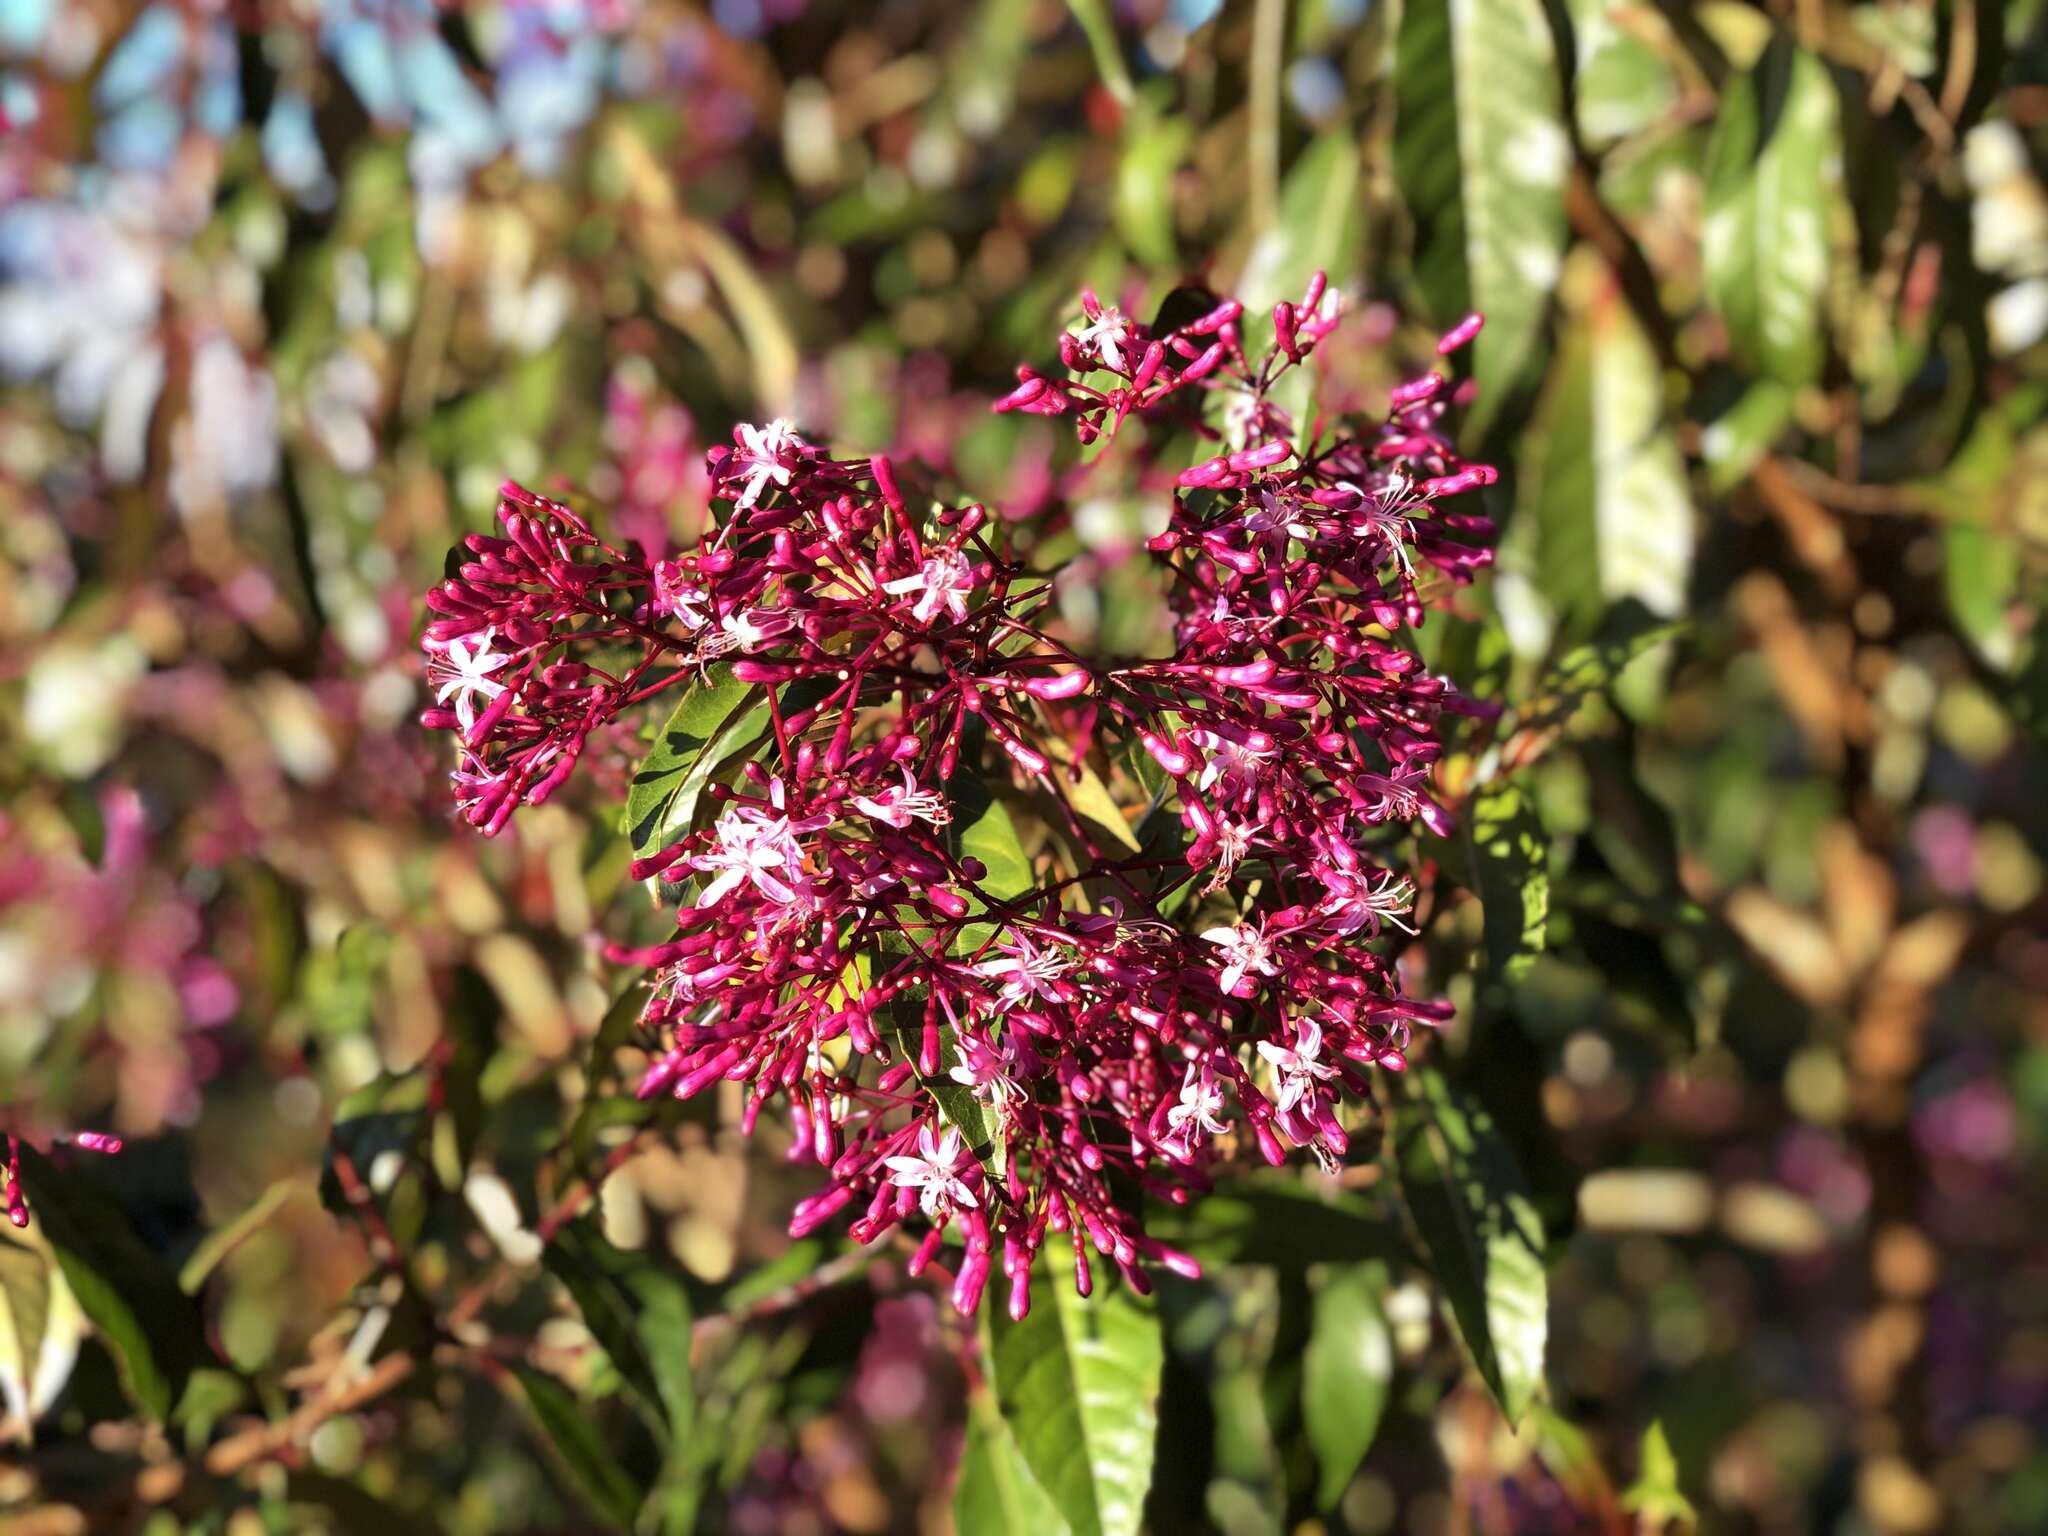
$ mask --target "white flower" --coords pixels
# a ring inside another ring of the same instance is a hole
[[[1113,371],[1122,372],[1125,366],[1124,350],[1132,341],[1126,319],[1115,306],[1104,306],[1098,317],[1087,323],[1076,334],[1076,340],[1084,347],[1093,346],[1105,365]]]
[[[1264,976],[1276,975],[1276,968],[1272,960],[1272,943],[1265,935],[1262,922],[1258,925],[1217,926],[1206,931],[1200,937],[1221,948],[1223,964],[1218,983],[1226,994],[1235,994],[1244,978],[1253,973]]]
[[[803,855],[797,836],[830,825],[831,817],[820,815],[794,820],[783,813],[785,805],[783,785],[779,779],[770,782],[772,811],[751,805],[732,805],[716,824],[717,849],[689,859],[693,869],[718,873],[699,896],[698,907],[710,906],[743,881],[750,882],[770,902],[787,908],[799,905]]]
[[[925,1216],[935,1220],[954,1207],[976,1208],[979,1202],[974,1192],[955,1170],[961,1153],[961,1140],[957,1129],[949,1127],[942,1138],[935,1139],[929,1121],[920,1128],[915,1155],[885,1157],[891,1180],[899,1188],[916,1190]]]
[[[1416,892],[1411,882],[1393,871],[1381,871],[1376,874],[1325,866],[1317,870],[1328,894],[1317,911],[1332,920],[1331,927],[1338,934],[1349,935],[1366,926],[1375,937],[1384,921],[1412,935],[1419,931],[1400,917],[1413,906]]]
[[[894,596],[914,591],[920,594],[913,610],[918,623],[929,623],[942,606],[956,624],[967,618],[966,594],[974,587],[973,567],[956,549],[941,549],[928,557],[917,574],[885,583],[882,590]]]
[[[1353,519],[1352,532],[1359,537],[1375,536],[1383,540],[1403,572],[1412,577],[1413,569],[1409,545],[1415,537],[1411,515],[1421,505],[1411,498],[1412,481],[1397,471],[1378,494],[1363,489],[1351,482],[1339,482],[1337,488],[1358,495],[1362,501],[1351,515]]]
[[[778,418],[763,427],[742,424],[736,430],[738,447],[726,472],[726,479],[745,477],[745,484],[735,504],[741,509],[752,508],[769,485],[787,486],[801,445],[790,420]]]
[[[1263,768],[1277,754],[1277,747],[1260,750],[1232,738],[1210,731],[1198,729],[1189,731],[1188,736],[1202,751],[1205,759],[1198,779],[1197,788],[1206,791],[1224,778],[1248,788],[1256,784]]]
[[[1003,956],[977,964],[973,969],[982,976],[1006,978],[999,995],[1004,1002],[1022,1002],[1040,995],[1057,1002],[1060,995],[1055,983],[1071,967],[1068,958],[1055,949],[1037,947],[1025,933],[1011,929],[1002,940]]]
[[[1196,1130],[1214,1135],[1223,1133],[1228,1127],[1221,1117],[1225,1102],[1221,1086],[1209,1064],[1189,1063],[1179,1097],[1179,1102],[1167,1111],[1170,1138],[1178,1138],[1183,1149],[1187,1149]]]
[[[901,766],[903,781],[901,787],[888,786],[875,795],[854,797],[852,804],[865,814],[900,831],[914,819],[923,820],[935,826],[942,826],[951,821],[951,812],[943,797],[935,791],[917,789],[908,764]]]
[[[1004,1029],[993,1041],[977,1037],[963,1030],[957,1037],[961,1059],[948,1073],[954,1081],[970,1088],[976,1098],[1001,1106],[1024,1097],[1024,1092],[1013,1076],[1016,1059],[1015,1043]]]
[[[512,661],[511,655],[494,651],[495,627],[488,627],[470,644],[459,638],[446,641],[428,661],[429,685],[438,683],[437,703],[445,704],[454,696],[455,712],[465,735],[473,729],[475,721],[474,698],[478,693],[491,700],[503,693],[507,685],[491,676]]]
[[[1298,1020],[1295,1044],[1290,1048],[1264,1041],[1258,1042],[1257,1051],[1275,1068],[1279,1082],[1278,1110],[1283,1116],[1291,1113],[1297,1105],[1312,1096],[1316,1081],[1329,1079],[1337,1075],[1334,1067],[1320,1060],[1322,1038],[1320,1028],[1313,1020],[1305,1017]]]
[[[717,632],[706,637],[700,644],[700,653],[710,656],[731,652],[750,653],[790,628],[793,621],[787,613],[778,610],[756,608],[727,615],[720,620]]]
[[[1250,849],[1252,828],[1225,817],[1218,820],[1215,830],[1215,871],[1206,889],[1212,891],[1228,883],[1238,865]]]

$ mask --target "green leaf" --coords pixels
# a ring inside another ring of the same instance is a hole
[[[1144,112],[1132,114],[1118,162],[1114,206],[1118,229],[1129,249],[1140,261],[1158,270],[1170,269],[1178,261],[1174,214],[1174,182],[1194,134],[1188,119],[1178,115],[1158,116]]]
[[[1547,1279],[1543,1261],[1544,1229],[1513,1156],[1481,1108],[1455,1093],[1440,1073],[1427,1068],[1410,1070],[1395,1130],[1395,1163],[1402,1197],[1470,1357],[1511,1424],[1519,1423],[1542,1385],[1547,1331]]]
[[[979,1388],[969,1396],[967,1429],[953,1501],[954,1528],[964,1536],[1070,1536],[1071,1530],[1031,1471],[988,1390]]]
[[[1371,1446],[1388,1399],[1394,1359],[1391,1333],[1380,1305],[1388,1280],[1384,1264],[1366,1263],[1333,1270],[1315,1293],[1310,1338],[1304,1360],[1302,1400],[1304,1426],[1319,1467],[1318,1502],[1325,1509],[1336,1506]]]
[[[1641,1442],[1637,1481],[1621,1495],[1621,1508],[1639,1516],[1645,1529],[1653,1529],[1675,1522],[1691,1524],[1697,1521],[1697,1511],[1679,1486],[1679,1468],[1660,1420],[1653,1421],[1644,1433]]]
[[[1665,416],[1661,368],[1598,258],[1572,266],[1566,288],[1592,291],[1568,331],[1535,421],[1524,437],[1517,521],[1531,519],[1537,551],[1533,564],[1538,598],[1570,635],[1588,634],[1610,607],[1631,597],[1659,617],[1672,617],[1684,609],[1696,539],[1693,501],[1681,453]]]
[[[1823,353],[1820,325],[1829,261],[1827,198],[1842,159],[1834,88],[1821,61],[1780,37],[1767,48],[1753,69],[1731,81],[1721,101],[1708,151],[1703,232],[1704,283],[1708,301],[1724,320],[1735,354],[1751,367],[1795,387],[1818,377]]]
[[[951,787],[959,854],[976,858],[986,867],[986,873],[977,883],[982,891],[999,901],[1010,900],[1035,888],[1039,882],[1023,849],[1010,813],[1001,801],[992,797],[980,780],[965,772]]]
[[[1495,779],[1476,794],[1467,808],[1467,828],[1473,852],[1476,881],[1484,913],[1483,944],[1488,975],[1498,981],[1515,982],[1522,978],[1544,948],[1550,901],[1547,846],[1541,823],[1528,796],[1513,782]]]
[[[2001,672],[2014,672],[2022,659],[2021,631],[2014,612],[2022,571],[2018,541],[1976,524],[1951,521],[1942,530],[1944,588],[1951,617],[1972,647],[1986,664]]]
[[[1048,1258],[1035,1277],[1032,1311],[1019,1323],[991,1304],[988,1331],[989,1374],[1003,1418],[1029,1469],[1076,1536],[1136,1536],[1152,1474],[1164,1347],[1156,1307],[1121,1284],[1100,1285],[1094,1297],[1082,1299]]]
[[[213,1269],[238,1245],[267,1222],[305,1183],[300,1175],[290,1175],[273,1182],[242,1212],[224,1225],[210,1231],[178,1272],[178,1287],[188,1295],[196,1295]]]
[[[510,1370],[522,1390],[533,1421],[560,1466],[591,1507],[613,1529],[630,1529],[640,1505],[640,1494],[632,1478],[617,1461],[588,1411],[556,1377],[531,1367],[516,1363]]]
[[[1112,16],[1106,0],[1068,0],[1068,7],[1085,34],[1103,83],[1118,103],[1128,108],[1134,99],[1133,85],[1121,51]]]
[[[1576,57],[1573,102],[1580,138],[1590,148],[1602,150],[1657,124],[1676,103],[1679,83],[1669,62],[1660,51],[1615,18],[1617,9],[1610,0],[1564,0],[1570,16]]]
[[[140,1408],[160,1421],[169,1419],[195,1369],[205,1362],[203,1322],[191,1301],[136,1233],[119,1206],[97,1182],[56,1166],[29,1145],[20,1146],[22,1176],[34,1214],[79,1305],[114,1355],[124,1387]]]
[[[1707,487],[1717,495],[1726,494],[1748,477],[1764,456],[1769,452],[1792,419],[1793,399],[1791,390],[1776,380],[1757,381],[1727,410],[1704,428],[1699,444],[1707,466]]]
[[[51,1314],[52,1276],[45,1254],[0,1232],[0,1315],[0,1368],[8,1368],[19,1384],[22,1401],[33,1404],[37,1396],[37,1373]]]
[[[1243,326],[1253,351],[1271,342],[1271,310],[1280,300],[1299,302],[1313,273],[1325,271],[1333,288],[1349,280],[1362,262],[1366,234],[1360,151],[1353,133],[1331,129],[1311,141],[1288,170],[1281,187],[1273,227],[1257,232],[1236,291],[1248,309]],[[1288,370],[1270,393],[1270,399],[1289,412],[1298,429],[1306,433],[1313,426],[1315,368],[1309,364]]]
[[[692,684],[661,727],[654,744],[636,770],[628,793],[625,828],[637,857],[644,857],[666,846],[688,830],[698,800],[716,764],[708,748],[723,739],[733,745],[741,744],[766,730],[770,716],[754,685],[735,680],[727,663],[711,668],[702,680]],[[751,695],[757,698],[756,706],[735,724],[734,719]]]
[[[1367,1199],[1352,1193],[1324,1193],[1281,1175],[1252,1175],[1231,1181],[1227,1188],[1199,1198],[1184,1207],[1163,1205],[1147,1213],[1146,1228],[1155,1236],[1206,1264],[1249,1264],[1301,1271],[1319,1262],[1344,1262],[1405,1257],[1406,1245],[1393,1219]]]
[[[692,1309],[683,1279],[642,1254],[620,1251],[605,1238],[594,1221],[583,1217],[560,1228],[546,1249],[543,1262],[569,1292],[591,1334],[619,1374],[635,1408],[665,1449],[664,1471],[649,1503],[660,1512],[662,1529],[689,1530],[694,1522],[698,1496],[693,1462],[685,1453],[696,1423],[696,1391],[692,1367]]]
[[[1478,432],[1519,381],[1539,343],[1566,236],[1564,188],[1571,157],[1554,43],[1541,0],[1414,0],[1404,8],[1398,44],[1395,172],[1415,225],[1414,272],[1435,321],[1447,327],[1475,308],[1488,317],[1471,356],[1480,391],[1472,429]]]

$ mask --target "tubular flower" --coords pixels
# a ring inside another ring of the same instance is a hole
[[[1171,654],[1140,659],[1077,654],[1052,618],[1052,573],[1029,564],[1031,522],[908,498],[887,458],[835,459],[786,422],[744,427],[707,457],[712,509],[700,544],[651,557],[608,545],[569,507],[508,485],[496,535],[468,538],[457,573],[428,596],[426,723],[457,733],[456,805],[485,834],[551,794],[643,704],[670,690],[742,690],[688,772],[700,788],[635,849],[672,930],[609,957],[648,970],[643,1098],[742,1084],[745,1129],[772,1112],[823,1182],[792,1214],[798,1235],[843,1218],[862,1242],[907,1223],[923,1228],[912,1270],[948,1265],[955,1305],[973,1311],[999,1261],[1013,1316],[1028,1310],[1035,1256],[1052,1236],[1071,1249],[1077,1288],[1095,1284],[1089,1249],[1142,1291],[1152,1268],[1195,1269],[1143,1230],[1143,1200],[1185,1201],[1251,1152],[1279,1162],[1290,1144],[1335,1167],[1349,1146],[1339,1108],[1368,1097],[1367,1069],[1402,1067],[1412,1028],[1449,1010],[1402,994],[1392,945],[1418,929],[1428,883],[1400,870],[1394,844],[1412,824],[1451,829],[1430,788],[1445,716],[1480,710],[1424,667],[1407,640],[1432,599],[1487,564],[1490,523],[1471,506],[1494,472],[1458,457],[1445,419],[1457,392],[1436,373],[1395,389],[1385,420],[1355,431],[1294,421],[1276,389],[1337,325],[1341,308],[1320,278],[1274,314],[1271,352],[1247,356],[1241,304],[1217,301],[1181,325],[1153,328],[1085,294],[1080,325],[1057,340],[1062,376],[1026,367],[995,409],[1066,418],[1088,444],[1138,426],[1136,456],[1173,486],[1166,525],[1133,556],[1154,562],[1174,622]],[[1191,466],[1157,464],[1157,447],[1193,434],[1214,452]]]

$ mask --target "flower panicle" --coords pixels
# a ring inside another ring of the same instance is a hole
[[[508,486],[494,537],[472,536],[457,573],[429,597],[427,723],[458,733],[457,805],[485,833],[555,789],[599,732],[644,700],[723,668],[767,704],[758,751],[733,781],[706,785],[697,816],[632,866],[674,904],[674,928],[652,944],[610,945],[610,959],[650,971],[641,1095],[689,1097],[722,1082],[743,1085],[744,1129],[772,1110],[789,1126],[789,1158],[818,1166],[825,1182],[792,1212],[794,1233],[845,1217],[860,1241],[915,1226],[914,1272],[949,1265],[954,1303],[971,1312],[999,1269],[1011,1314],[1027,1310],[1037,1255],[1057,1238],[1085,1295],[1104,1261],[1141,1291],[1152,1268],[1196,1269],[1143,1230],[1142,1199],[1185,1204],[1246,1153],[1277,1163],[1299,1148],[1334,1170],[1347,1155],[1371,1070],[1404,1067],[1415,1027],[1442,1021],[1446,1006],[1405,996],[1392,942],[1428,917],[1429,874],[1400,868],[1393,845],[1410,827],[1453,828],[1431,785],[1446,719],[1483,710],[1426,669],[1406,638],[1432,602],[1486,565],[1491,522],[1474,505],[1495,472],[1458,455],[1447,421],[1464,392],[1436,372],[1395,388],[1380,423],[1301,430],[1273,394],[1340,323],[1342,304],[1320,277],[1272,313],[1272,347],[1248,357],[1244,306],[1228,299],[1157,335],[1090,293],[1057,347],[1065,378],[1028,369],[995,408],[1070,418],[1084,443],[1201,405],[1220,450],[1176,473],[1168,525],[1149,542],[1175,622],[1172,655],[1138,660],[1077,655],[1044,620],[1046,592],[981,505],[918,513],[890,459],[834,459],[786,421],[742,426],[706,459],[713,513],[697,546],[655,557],[609,547],[571,508]],[[1106,834],[1110,779],[1179,837]],[[1044,846],[1008,835],[1018,804],[1046,820]],[[1473,339],[1476,316],[1443,338],[1445,356]]]

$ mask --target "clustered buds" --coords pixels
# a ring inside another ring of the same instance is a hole
[[[1388,417],[1369,431],[1312,436],[1274,397],[1340,318],[1320,275],[1299,303],[1275,307],[1273,347],[1254,364],[1234,301],[1156,334],[1086,294],[1082,325],[1059,342],[1066,379],[1028,369],[995,408],[1072,418],[1083,442],[1112,437],[1130,417],[1194,425],[1218,451],[1178,474],[1168,526],[1150,541],[1176,622],[1172,656],[1137,660],[1075,654],[1048,621],[1049,573],[1030,570],[979,505],[914,512],[887,458],[835,460],[784,422],[743,427],[709,457],[712,529],[698,547],[653,560],[606,545],[568,508],[508,485],[498,538],[470,537],[461,570],[429,596],[427,724],[458,731],[457,803],[486,834],[561,784],[596,731],[670,686],[747,684],[761,723],[751,761],[713,742],[698,814],[633,868],[677,903],[672,935],[611,956],[651,971],[642,1095],[691,1096],[721,1081],[747,1084],[745,1128],[774,1106],[826,1183],[793,1214],[799,1235],[847,1212],[862,1242],[914,1224],[914,1272],[947,1260],[956,1307],[973,1311],[998,1260],[1018,1317],[1048,1233],[1064,1237],[1080,1292],[1093,1286],[1090,1249],[1142,1292],[1149,1265],[1194,1270],[1141,1226],[1144,1201],[1185,1202],[1240,1145],[1277,1164],[1298,1147],[1334,1168],[1348,1147],[1342,1106],[1370,1099],[1368,1069],[1403,1067],[1411,1029],[1447,1010],[1403,995],[1383,933],[1411,927],[1416,887],[1387,849],[1411,823],[1450,828],[1429,787],[1444,713],[1475,710],[1401,638],[1422,620],[1428,582],[1465,583],[1488,559],[1489,523],[1460,500],[1495,476],[1460,459],[1443,425],[1456,391],[1434,373],[1394,390]],[[1142,814],[1113,836],[1113,780]],[[1476,316],[1444,340],[1448,353],[1477,331]]]

